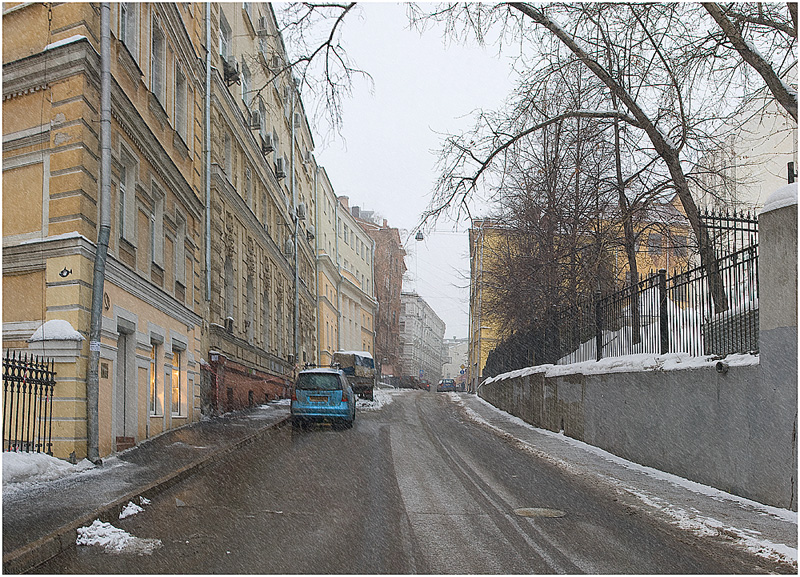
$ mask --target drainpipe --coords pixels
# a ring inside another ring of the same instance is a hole
[[[99,368],[103,297],[104,293],[105,269],[110,233],[110,183],[111,171],[110,124],[111,120],[110,69],[110,4],[105,2],[101,4],[101,44],[100,48],[101,72],[101,120],[100,127],[101,149],[100,184],[100,221],[93,274],[90,332],[90,345],[87,383],[87,458],[95,464],[100,464],[99,447]]]
[[[338,219],[339,203],[338,197],[334,195],[335,199],[334,207],[335,209],[334,214],[336,259],[337,277],[337,336],[337,350],[342,350],[341,343],[341,323],[342,314],[341,310],[342,306],[341,291],[342,278],[341,271],[339,249],[339,221]]]
[[[211,236],[210,232],[211,226],[211,123],[210,119],[211,103],[211,59],[212,55],[211,44],[211,2],[205,5],[206,30],[205,34],[206,56],[206,76],[204,106],[205,110],[204,119],[205,176],[205,267],[206,271],[205,278],[205,299],[208,304],[211,299]]]
[[[319,166],[315,162],[314,183],[315,219],[315,278],[317,331],[316,364],[320,364],[322,359],[321,354],[322,350],[321,345],[321,321],[319,295],[319,241],[318,237],[320,229],[319,226],[319,211],[318,188]]]
[[[297,214],[297,194],[296,189],[295,166],[296,131],[295,126],[296,87],[292,83],[291,133],[291,152],[290,156],[291,178],[290,184],[292,197],[292,211],[291,215],[294,222],[294,232],[293,236],[294,248],[294,348],[294,357],[296,366],[300,361],[299,356],[299,289],[298,250],[298,234],[299,220]]]

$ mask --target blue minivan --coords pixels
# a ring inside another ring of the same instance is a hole
[[[315,368],[301,371],[298,376],[291,398],[291,419],[292,425],[298,427],[303,424],[314,421],[326,421],[336,424],[341,424],[348,428],[353,426],[355,419],[355,408],[356,402],[355,395],[343,371],[335,368]]]

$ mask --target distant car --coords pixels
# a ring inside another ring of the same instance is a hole
[[[327,421],[333,424],[340,424],[350,429],[354,424],[356,402],[355,395],[343,371],[333,368],[316,368],[300,371],[292,393],[290,414],[292,426],[299,426],[305,423]]]
[[[437,392],[444,392],[451,391],[455,392],[456,388],[455,379],[443,379],[438,382],[437,388]]]

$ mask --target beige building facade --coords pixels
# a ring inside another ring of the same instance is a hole
[[[199,6],[191,4],[122,4],[111,5],[111,228],[103,298],[99,372],[99,454],[103,456],[200,418],[199,358],[202,335],[202,301],[201,282],[203,211],[201,177],[194,169],[201,156],[202,79]],[[3,21],[3,348],[8,350],[33,350],[57,361],[53,408],[53,453],[59,457],[87,455],[87,373],[93,264],[99,223],[100,5],[85,3],[47,4],[5,3]],[[67,342],[55,337],[28,343],[34,331],[47,321],[65,320],[83,339]]]

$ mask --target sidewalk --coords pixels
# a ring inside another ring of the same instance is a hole
[[[23,487],[3,486],[3,573],[22,573],[74,545],[78,528],[90,524],[97,519],[113,522],[127,503],[141,496],[149,498],[236,450],[264,436],[272,429],[285,423],[290,410],[286,405],[270,404],[208,420],[170,431],[115,456],[105,459],[102,466],[54,481]]]
[[[797,569],[798,551],[798,516],[796,512],[765,505],[666,473],[625,460],[600,449],[563,435],[536,428],[518,418],[498,409],[474,394],[451,394],[452,400],[463,409],[468,418],[500,435],[539,458],[543,459],[573,475],[580,475],[592,484],[600,485],[615,492],[620,502],[646,514],[702,536],[720,540],[744,548],[757,555],[793,564]]]

